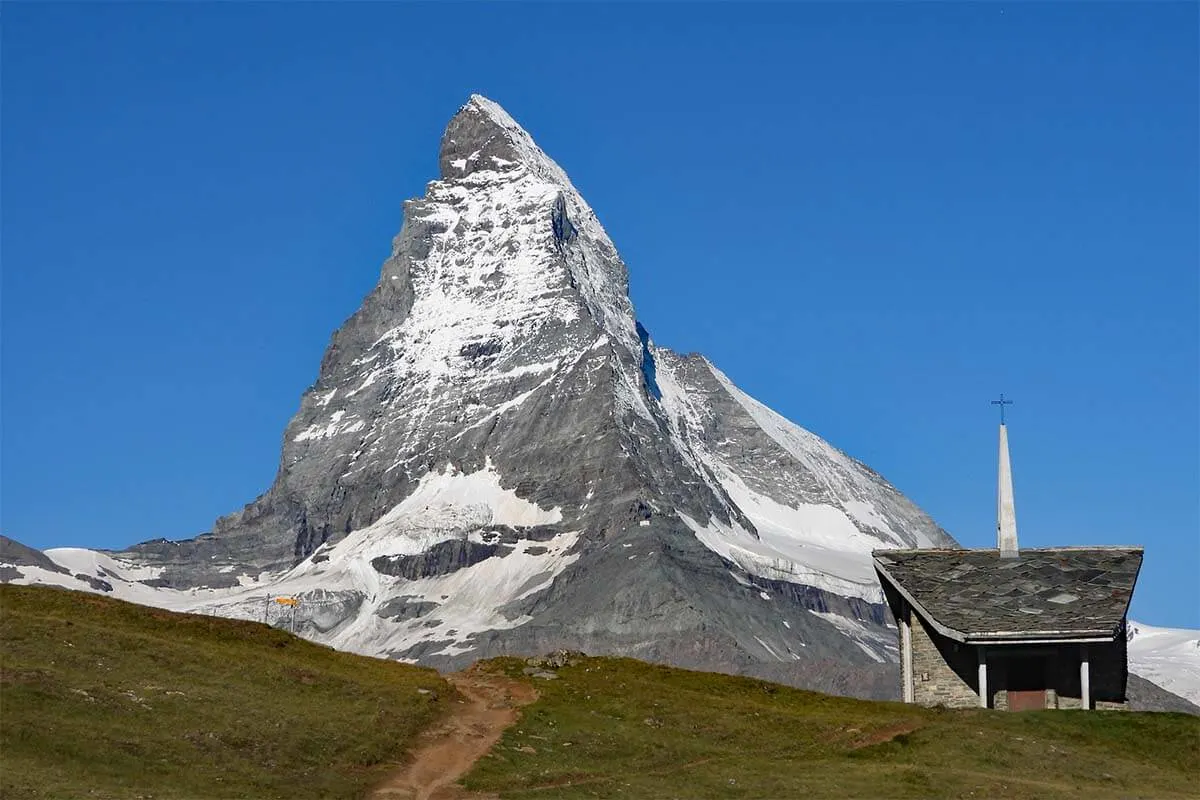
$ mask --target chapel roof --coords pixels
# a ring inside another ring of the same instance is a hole
[[[890,585],[943,634],[963,642],[1029,640],[1114,639],[1126,615],[1143,556],[1143,549],[1134,547],[1021,549],[1017,557],[1001,558],[998,550],[952,549],[874,550],[874,562],[885,588]]]

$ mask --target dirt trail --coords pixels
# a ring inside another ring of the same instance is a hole
[[[537,692],[529,685],[509,677],[472,670],[445,676],[463,697],[462,705],[457,706],[445,720],[423,735],[424,742],[416,752],[412,763],[396,772],[369,794],[369,800],[464,800],[486,796],[465,791],[457,782],[500,738],[504,730],[516,721],[519,708],[536,699]]]

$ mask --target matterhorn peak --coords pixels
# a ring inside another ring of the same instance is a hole
[[[448,123],[440,148],[440,178],[404,206],[404,222],[376,286],[333,337],[316,378],[285,431],[279,471],[268,493],[215,524],[212,533],[185,542],[154,540],[113,555],[77,550],[47,553],[71,568],[52,569],[28,554],[0,555],[0,579],[41,580],[181,609],[258,619],[271,596],[299,597],[304,636],[344,649],[452,668],[490,654],[534,654],[561,647],[623,654],[695,667],[746,670],[823,688],[832,663],[856,670],[896,658],[894,640],[870,556],[873,547],[951,546],[954,540],[875,472],[746,395],[706,359],[659,348],[636,322],[625,265],[597,218],[565,173],[502,107],[473,94]]]
[[[497,103],[479,94],[472,94],[450,121],[442,138],[439,159],[440,174],[443,180],[455,180],[480,171],[506,172],[524,167],[541,179],[569,188],[574,193],[574,188],[563,170],[541,150],[527,131]]]
[[[460,253],[460,262],[479,264],[487,249],[479,246],[486,238],[502,251],[496,257],[506,270],[524,263],[544,277],[560,274],[586,309],[613,340],[635,354],[640,348],[629,298],[626,268],[592,210],[564,172],[498,103],[474,93],[451,119],[442,138],[439,159],[441,180],[431,185],[429,194],[406,212],[406,227],[415,224],[412,233],[425,238],[415,230],[432,220],[431,236]],[[455,242],[443,235],[450,220],[464,221]],[[559,291],[554,287],[537,288],[538,295]]]

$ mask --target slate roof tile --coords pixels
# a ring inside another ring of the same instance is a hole
[[[969,638],[1009,637],[1058,638],[1115,633],[1125,616],[1143,557],[1142,548],[1058,548],[1021,550],[1015,559],[1001,559],[997,550],[874,550],[877,570],[890,582],[903,588],[936,622]]]

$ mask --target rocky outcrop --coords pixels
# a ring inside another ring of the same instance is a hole
[[[40,551],[25,545],[6,536],[0,535],[0,564],[4,564],[12,568],[23,566],[38,567],[55,573],[70,574],[69,570],[56,563]]]
[[[372,559],[371,564],[380,573],[409,580],[445,575],[470,566],[488,558],[508,555],[512,550],[504,545],[484,544],[461,539],[456,539],[437,543],[423,553],[414,555],[380,556]]]
[[[377,608],[376,615],[382,618],[398,621],[413,619],[423,616],[437,608],[439,604],[432,602],[414,600],[406,595],[388,600]]]
[[[1126,690],[1130,710],[1137,711],[1172,712],[1200,716],[1200,706],[1161,687],[1146,678],[1130,673],[1128,677]]]

